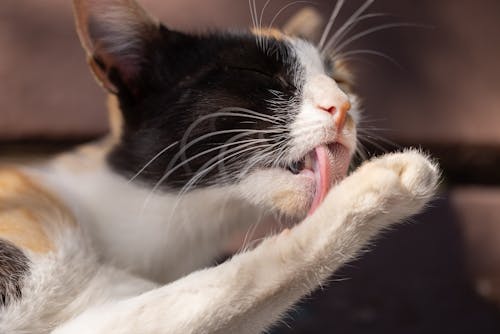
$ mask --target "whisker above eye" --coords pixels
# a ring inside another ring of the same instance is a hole
[[[356,34],[344,41],[339,45],[335,47],[337,52],[341,52],[344,48],[363,37],[376,32],[393,28],[411,27],[416,28],[431,28],[431,26],[422,24],[408,23],[403,22],[401,23],[392,23],[384,24],[368,29]]]
[[[318,47],[321,51],[326,41],[326,39],[330,32],[336,19],[342,8],[345,2],[345,0],[338,0],[333,10],[328,22],[322,35],[319,44],[318,42]]]
[[[271,1],[272,0],[267,0],[263,7],[262,8],[260,15],[259,22],[259,29],[262,29],[263,17],[265,13],[266,8],[267,8]]]
[[[257,24],[256,13],[254,12],[254,8],[256,8],[255,4],[255,0],[248,0],[248,2],[250,13],[251,18],[252,22],[252,25],[255,29],[257,26]]]
[[[287,9],[292,6],[299,4],[310,4],[314,2],[303,0],[298,0],[289,3],[285,5],[275,14],[273,18],[270,22],[268,26],[269,29],[273,27],[275,22],[280,15]]]
[[[367,0],[364,4],[359,7],[344,24],[339,30],[340,31],[344,30],[347,27],[351,25],[352,21],[356,20],[359,16],[363,14],[373,3],[376,0]],[[337,33],[332,37],[328,43],[321,48],[319,49],[323,52],[324,49],[328,50],[331,46],[332,42],[332,40],[336,39],[336,35],[338,34],[338,30]]]
[[[248,0],[248,2],[252,24],[253,29],[256,30],[260,29],[259,25],[259,21],[257,9],[256,0]],[[262,49],[262,42],[261,37],[259,34],[255,34],[255,38],[257,46]]]
[[[361,22],[372,18],[389,16],[391,14],[383,13],[372,13],[368,14],[362,15],[349,22],[349,21],[344,24],[341,28],[337,30],[333,36],[330,39],[321,52],[323,54],[327,53],[330,50],[335,49],[335,45],[337,44],[348,34]]]
[[[347,58],[356,55],[362,55],[364,54],[376,56],[380,57],[388,61],[399,68],[400,70],[404,70],[404,67],[398,62],[393,58],[381,52],[380,52],[373,50],[363,49],[359,49],[361,50],[355,50],[349,51],[335,55],[332,59],[334,61]]]

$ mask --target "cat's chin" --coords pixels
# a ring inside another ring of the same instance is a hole
[[[293,218],[302,218],[313,213],[321,204],[332,187],[346,177],[351,157],[349,149],[339,143],[319,145],[305,156],[299,165],[295,164],[293,168],[284,169],[276,168],[258,170],[247,176],[240,184],[240,191],[246,199],[256,205]]]

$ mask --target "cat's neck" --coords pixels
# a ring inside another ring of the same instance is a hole
[[[103,257],[121,267],[127,267],[139,274],[158,281],[169,281],[195,269],[206,265],[217,255],[216,250],[224,246],[224,238],[234,228],[247,226],[247,222],[258,220],[259,213],[236,199],[232,190],[227,188],[221,189],[214,188],[196,191],[180,196],[176,193],[159,193],[133,183],[112,171],[105,160],[114,139],[108,138],[97,143],[84,146],[72,152],[61,155],[43,164],[30,168],[29,172],[58,195],[73,212]],[[196,244],[196,253],[191,252],[193,244]],[[221,247],[214,247],[214,243],[219,243]]]

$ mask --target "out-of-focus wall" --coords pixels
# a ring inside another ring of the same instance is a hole
[[[377,119],[375,126],[392,129],[384,136],[407,142],[440,142],[459,143],[466,142],[483,145],[500,145],[500,133],[494,125],[500,124],[500,65],[500,43],[498,43],[500,3],[494,0],[432,1],[378,0],[371,11],[388,13],[392,15],[380,20],[368,21],[360,27],[365,28],[389,22],[411,22],[432,26],[432,28],[406,28],[390,29],[367,36],[351,46],[355,49],[370,49],[387,54],[401,64],[402,69],[382,59],[367,55],[360,55],[353,65],[360,71],[360,89],[366,101],[367,119]],[[0,6],[0,139],[16,139],[36,136],[51,137],[92,136],[103,132],[106,127],[106,117],[103,108],[103,94],[94,83],[88,70],[73,27],[70,0],[39,1],[19,0],[3,0]],[[203,30],[207,28],[246,27],[250,24],[248,2],[244,0],[179,1],[143,0],[142,4],[171,27],[190,30]],[[268,22],[289,1],[273,0],[267,8],[264,21]],[[314,3],[327,16],[335,1],[321,0]],[[363,1],[348,1],[339,23]],[[301,6],[294,5],[285,10],[277,20],[278,24]],[[257,8],[262,8],[264,0],[257,0]]]
[[[374,113],[381,117],[389,118],[385,125],[396,131],[401,130],[406,134],[400,136],[411,142],[427,142],[468,143],[476,145],[500,145],[500,49],[500,43],[497,43],[500,30],[500,2],[492,0],[470,1],[433,1],[425,0],[416,2],[404,1],[380,1],[380,9],[384,12],[392,12],[391,8],[396,8],[403,21],[415,21],[430,25],[429,29],[397,29],[377,34],[360,45],[367,45],[376,50],[382,48],[404,67],[402,71],[394,67],[390,70],[383,70],[381,75],[369,75],[365,78],[370,81],[365,90],[374,106]]]

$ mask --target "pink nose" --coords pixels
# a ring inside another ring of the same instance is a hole
[[[344,101],[341,105],[337,106],[331,106],[327,107],[323,106],[319,106],[319,108],[333,115],[334,119],[334,123],[336,127],[337,131],[339,131],[343,129],[348,111],[351,109],[351,105],[349,101]]]

